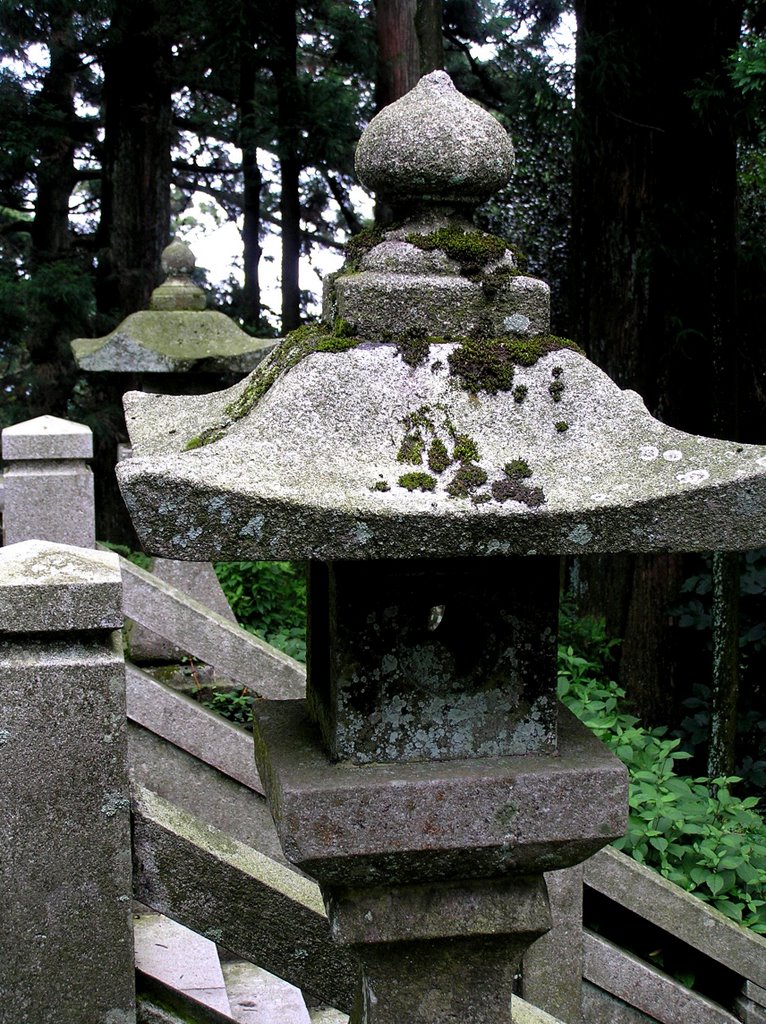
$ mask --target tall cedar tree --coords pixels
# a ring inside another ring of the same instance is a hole
[[[103,57],[104,83],[103,89],[104,133],[101,213],[99,229],[99,267],[97,297],[99,311],[117,320],[134,311],[146,308],[152,291],[160,281],[160,256],[169,239],[170,211],[171,93],[171,41],[159,0],[121,0],[112,5],[112,16]]]
[[[735,435],[737,340],[734,327],[736,159],[727,62],[738,41],[742,11],[738,0],[680,0],[676,3],[625,4],[617,0],[576,0],[577,42],[573,230],[570,267],[574,337],[620,385],[640,391],[652,412],[669,424],[693,432]],[[668,628],[668,604],[676,597],[683,572],[680,556],[671,555],[586,559],[583,568],[592,609],[606,612],[610,633],[624,637],[619,676],[638,712],[648,724],[671,720],[678,674]]]

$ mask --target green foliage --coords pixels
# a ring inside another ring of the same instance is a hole
[[[660,872],[663,876],[712,905],[732,919],[766,935],[766,823],[757,811],[758,801],[756,797],[739,798],[731,792],[739,777],[689,778],[680,774],[680,763],[691,755],[679,749],[679,739],[668,737],[665,728],[647,729],[623,709],[624,691],[602,675],[610,645],[601,632],[587,641],[594,659],[577,654],[571,644],[559,648],[558,688],[561,699],[627,766],[630,778],[628,834],[613,845]]]
[[[217,690],[212,693],[209,699],[203,701],[203,705],[223,717],[235,723],[252,730],[253,714],[252,709],[253,699],[248,689],[244,687],[227,690]]]
[[[141,568],[147,571],[151,571],[152,563],[151,557],[142,552],[132,550],[126,545],[108,542],[99,542],[99,547],[112,551]]]
[[[306,651],[306,580],[301,564],[282,562],[229,562],[216,564],[215,568],[218,579],[240,625],[296,659],[305,663]]]

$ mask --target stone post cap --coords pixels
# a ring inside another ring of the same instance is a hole
[[[45,415],[7,427],[2,430],[2,457],[6,460],[23,460],[90,459],[93,455],[93,437],[91,429],[87,426],[49,415]]]
[[[0,633],[79,632],[85,630],[103,630],[120,628],[123,622],[121,573],[118,556],[112,552],[80,548],[43,541],[31,540],[0,548]]]
[[[162,269],[167,276],[165,282],[152,292],[149,309],[166,311],[181,310],[199,311],[205,309],[206,299],[203,290],[192,282],[191,278],[196,262],[193,252],[185,242],[176,239],[164,249],[161,258]]]
[[[394,202],[419,201],[445,203],[476,204],[488,198],[508,182],[514,163],[513,147],[506,131],[492,115],[459,93],[445,71],[435,71],[425,77],[407,94],[378,113],[361,136],[356,153],[356,171],[363,185],[375,192],[377,196]]]

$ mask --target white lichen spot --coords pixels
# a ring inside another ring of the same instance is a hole
[[[187,537],[193,541],[203,533],[202,527],[196,527],[194,528],[190,528],[187,532]]]
[[[756,465],[760,466],[761,467],[766,467],[766,456],[765,456],[758,458],[756,461]]]
[[[653,461],[659,457],[659,450],[656,446],[650,445],[642,445],[639,450],[639,458],[643,461]]]
[[[110,818],[114,817],[120,810],[127,810],[130,806],[130,802],[127,797],[119,793],[110,793],[105,795],[105,799],[100,809],[101,813]]]
[[[677,479],[680,484],[699,484],[706,480],[710,475],[708,470],[702,469],[699,469],[677,474]]]
[[[251,537],[258,541],[263,533],[264,517],[261,513],[252,517],[239,531],[239,536]]]
[[[591,495],[591,500],[594,502],[601,503],[605,502],[609,500],[608,494],[602,492],[598,492]]]
[[[504,319],[503,323],[506,330],[510,332],[523,333],[527,332],[531,323],[530,318],[525,315],[518,313],[514,313]]]
[[[683,458],[683,454],[680,450],[674,449],[670,449],[672,450],[667,450],[663,453],[663,457],[666,461],[671,462],[675,462],[679,461]]]
[[[594,536],[586,524],[577,524],[570,532],[567,537],[570,542],[582,546],[588,545]]]
[[[373,531],[363,522],[357,524],[355,528],[355,536],[359,544],[364,545],[373,537]]]
[[[0,746],[4,746],[8,741],[11,735],[9,730],[5,729],[0,729]]]

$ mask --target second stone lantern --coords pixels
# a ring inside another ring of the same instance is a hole
[[[686,435],[653,420],[636,394],[622,391],[572,344],[550,335],[548,288],[523,272],[505,243],[470,226],[471,209],[507,182],[514,158],[510,141],[497,120],[458,94],[446,74],[437,71],[371,121],[356,151],[359,176],[398,216],[397,225],[356,239],[347,266],[326,288],[323,323],[296,331],[244,382],[224,392],[192,399],[130,394],[125,401],[135,457],[119,469],[123,492],[146,550],[174,558],[306,559],[310,580],[307,700],[256,703],[257,761],[287,858],[320,881],[334,939],[357,950],[361,967],[356,1022],[375,1024],[487,1024],[511,1020],[513,976],[523,950],[550,926],[543,873],[584,860],[625,828],[627,788],[624,767],[556,701],[558,557],[562,552],[733,549],[765,543],[766,450]]]

